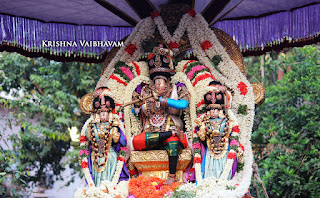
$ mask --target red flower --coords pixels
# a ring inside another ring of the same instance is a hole
[[[229,159],[236,159],[236,154],[234,152],[230,152],[227,157]]]
[[[121,156],[117,157],[118,162],[119,161],[121,161],[125,162],[125,159]]]
[[[150,14],[153,20],[156,16],[157,17],[160,16],[160,12],[158,11],[154,11],[150,13]]]
[[[246,95],[248,91],[247,89],[247,85],[241,81],[238,85],[237,87],[240,89],[241,95]]]
[[[81,168],[85,169],[83,168],[88,168],[88,162],[82,162],[81,167]]]
[[[239,133],[240,131],[239,126],[237,125],[232,128],[232,132],[234,132]]]
[[[202,41],[201,46],[203,50],[207,50],[208,48],[212,47],[212,44],[207,40],[203,42]]]
[[[179,44],[175,42],[171,42],[168,44],[170,49],[177,48],[179,47]]]
[[[194,157],[194,163],[201,163],[201,161],[202,161],[200,157]]]
[[[133,44],[129,44],[125,50],[128,54],[133,55],[133,54],[136,50],[137,49],[136,45]]]
[[[195,172],[195,168],[191,168],[190,170],[190,174],[191,173]]]
[[[193,8],[189,8],[191,9],[186,10],[186,14],[187,12],[191,17],[195,17],[196,12],[195,11]]]
[[[159,183],[159,184],[155,186],[156,190],[160,190],[162,185],[162,183]]]
[[[245,150],[243,145],[240,143],[240,146],[243,151]]]
[[[147,60],[149,60],[154,57],[152,56],[155,54],[151,53],[150,53],[147,58]]]
[[[82,135],[80,138],[80,143],[86,142],[87,140],[86,136]]]
[[[131,175],[135,175],[139,173],[134,169],[132,170],[130,170],[129,173]]]

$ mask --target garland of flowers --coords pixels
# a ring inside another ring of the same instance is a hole
[[[195,171],[196,177],[197,182],[200,182],[202,179],[201,162],[202,164],[201,154],[201,150],[200,139],[196,133],[193,133],[193,146],[192,146],[194,150],[194,155],[193,159]]]
[[[165,24],[160,15],[161,14],[155,14],[153,18],[154,22],[156,25],[158,29],[160,34],[165,41],[169,44],[169,48],[175,53],[179,51],[178,46],[179,48],[179,44],[178,44],[186,29],[187,24],[188,25],[191,18],[189,14],[187,14],[183,15],[180,21],[176,30],[174,32],[172,37]]]
[[[88,148],[88,143],[89,143],[85,135],[86,131],[87,128],[90,122],[94,120],[94,118],[92,114],[88,120],[87,120],[83,126],[81,131],[80,142],[80,149],[83,149],[79,151],[79,162],[80,164],[86,180],[88,184],[88,186],[94,186],[94,183],[91,176],[90,171],[88,167],[88,159],[89,151],[87,150]]]
[[[155,177],[149,177],[139,176],[139,177],[131,179],[129,183],[129,193],[133,195],[138,198],[142,197],[149,198],[162,198],[166,193],[171,192],[180,185],[177,181],[171,185],[163,185],[164,179],[162,179]]]
[[[131,105],[128,106],[124,108],[124,112],[126,131],[126,135],[129,140],[130,138],[130,137],[141,133],[141,124],[140,119],[131,112]],[[132,95],[137,86],[144,82],[144,83],[148,83],[150,82],[150,78],[149,77],[140,75],[131,81],[130,82],[125,89],[124,93],[125,93],[122,97],[124,98],[124,102],[128,102],[132,101]]]
[[[115,64],[119,61],[128,62],[136,61],[139,57],[143,55],[143,51],[141,47],[141,45],[142,41],[146,39],[151,37],[154,33],[155,29],[155,26],[151,17],[147,17],[147,18],[141,20],[136,26],[133,31],[128,37],[124,43],[124,46],[119,49],[115,56],[111,61],[106,69],[105,69],[96,86],[96,88],[101,86],[105,86],[106,85],[109,78],[114,72],[114,68]]]
[[[209,67],[213,75],[217,80],[221,82],[226,86],[230,88],[234,91],[234,99],[232,105],[232,111],[236,111],[240,104],[245,104],[249,107],[247,116],[236,114],[239,119],[239,126],[242,132],[240,141],[243,142],[246,152],[244,153],[245,163],[244,168],[245,172],[242,176],[242,181],[238,187],[236,188],[235,192],[241,194],[245,194],[249,186],[251,181],[252,169],[252,165],[253,159],[250,141],[251,131],[253,122],[254,110],[254,99],[253,92],[252,88],[247,80],[225,51],[212,30],[208,28],[208,25],[201,15],[197,14],[193,21],[189,24],[188,29],[188,34],[192,47],[200,62],[204,64]],[[218,65],[218,67],[222,74],[214,69],[214,67],[209,59],[216,55],[216,54],[220,55],[222,59]],[[247,87],[247,91],[246,95],[242,95],[238,87],[238,86],[242,81]],[[205,42],[207,39],[212,45],[208,48],[202,48],[201,43]]]
[[[107,181],[102,181],[99,187],[94,187],[96,186],[85,188],[78,188],[75,193],[74,196],[76,198],[122,198],[126,198],[128,195],[128,181],[120,181],[118,185],[114,186],[110,181],[106,180]]]
[[[190,99],[188,108],[185,111],[185,119],[187,135],[188,139],[191,139],[192,137],[192,130],[195,126],[193,120],[197,119],[196,118],[196,110],[195,105],[194,99],[195,95],[196,97],[194,89],[192,85],[185,74],[181,72],[176,72],[176,74],[171,78],[171,82],[173,83],[177,83],[180,82],[185,84],[188,91],[189,91],[190,95]]]

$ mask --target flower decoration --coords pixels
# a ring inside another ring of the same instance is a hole
[[[194,157],[194,163],[201,163],[202,162],[201,157]]]
[[[240,133],[240,129],[238,125],[237,125],[232,128],[232,132]]]
[[[136,169],[133,169],[129,171],[129,173],[131,176],[139,174],[138,173]]]
[[[158,11],[154,11],[150,13],[152,19],[154,19],[156,17],[160,16],[160,12]]]
[[[86,142],[87,140],[86,136],[82,135],[80,138],[80,143]]]
[[[162,179],[155,177],[149,177],[139,176],[139,177],[131,179],[129,183],[129,192],[130,194],[135,196],[135,197],[156,198],[161,198],[167,193],[171,191],[173,191],[180,185],[177,181],[171,185],[163,185],[164,179]]]
[[[79,151],[79,156],[85,155],[85,156],[89,155],[89,151],[85,149]]]
[[[237,87],[240,89],[240,94],[242,95],[246,95],[248,91],[247,89],[247,85],[243,82],[241,81],[238,85]]]
[[[125,50],[129,55],[133,55],[133,54],[137,49],[136,45],[132,44],[129,44]]]
[[[239,105],[238,111],[238,115],[239,114],[247,115],[247,105]]]
[[[236,159],[236,154],[234,152],[230,152],[227,157],[227,159]]]
[[[214,55],[211,59],[212,63],[216,66],[218,66],[219,63],[223,61],[220,55]]]
[[[122,151],[127,152],[127,148],[125,147],[120,147],[120,151]]]
[[[207,40],[201,43],[201,45],[202,49],[205,50],[206,50],[212,47],[212,44]]]
[[[193,145],[193,149],[201,149],[200,143],[194,143]]]
[[[236,145],[234,146],[239,146],[239,142],[238,141],[234,139],[235,140],[233,140],[230,142],[230,146]]]
[[[153,58],[154,54],[152,53],[150,53],[147,58],[147,60],[151,60],[149,59]]]
[[[193,8],[189,8],[191,9],[186,10],[186,14],[187,12],[191,17],[195,17],[196,12],[195,11]]]
[[[83,168],[88,168],[88,162],[83,161],[81,165],[81,168],[85,169]]]
[[[170,49],[177,48],[179,47],[179,44],[175,42],[171,42],[168,44]]]
[[[245,151],[244,147],[240,142],[240,146],[243,151]]]
[[[118,161],[122,161],[125,162],[125,158],[121,156],[118,156],[117,159]]]

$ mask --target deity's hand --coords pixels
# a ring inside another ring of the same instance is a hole
[[[155,100],[156,100],[157,102],[159,97],[157,92],[156,91],[152,91],[152,94]]]
[[[120,134],[117,127],[113,127],[113,134],[112,132],[113,136],[112,134],[113,142],[116,143],[118,142],[120,138]]]

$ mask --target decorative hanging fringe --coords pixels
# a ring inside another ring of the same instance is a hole
[[[301,8],[291,11],[279,13],[263,17],[251,19],[227,20],[218,22],[213,26],[224,31],[233,37],[241,49],[244,56],[255,55],[260,55],[268,51],[275,50],[280,50],[286,47],[304,46],[303,45],[316,43],[320,41],[320,4],[316,4]]]
[[[47,23],[30,19],[5,15],[0,15],[0,51],[17,52],[30,57],[39,57],[41,56],[58,61],[77,61],[95,63],[99,63],[103,62],[107,52],[113,47],[120,47],[124,44],[120,40],[132,32],[133,28],[129,27],[114,27],[102,26],[76,25],[57,23]],[[99,41],[99,43],[94,43],[94,41]]]
[[[17,52],[29,57],[43,57],[54,60],[66,62],[75,61],[94,63],[102,63],[107,53],[112,46],[98,47],[94,47],[92,42],[90,47],[85,47],[81,45],[80,41],[102,41],[117,42],[132,32],[134,28],[128,27],[114,27],[104,26],[76,25],[57,23],[48,23],[24,18],[5,15],[0,15],[0,51]],[[279,13],[263,17],[251,19],[231,20],[219,21],[213,26],[224,31],[231,36],[238,44],[242,50],[243,56],[259,55],[272,50],[280,50],[286,47],[293,47],[316,43],[320,41],[320,4],[316,4],[290,11]],[[47,41],[63,41],[76,42],[77,46],[73,44],[63,47],[45,47],[43,44],[49,45]]]

